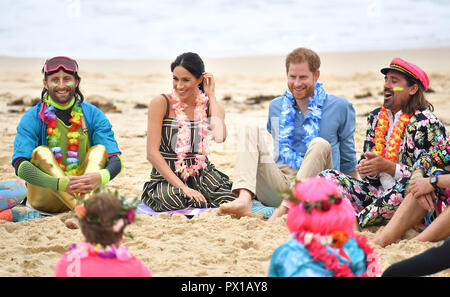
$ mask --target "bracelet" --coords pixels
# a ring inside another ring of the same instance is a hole
[[[421,176],[419,177],[423,177],[423,174],[420,172],[416,173],[415,174],[411,176],[411,180],[413,180],[418,177]]]

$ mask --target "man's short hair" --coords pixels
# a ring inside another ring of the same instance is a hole
[[[289,65],[292,63],[297,63],[308,62],[309,68],[310,71],[314,73],[315,72],[320,68],[320,57],[313,50],[306,48],[298,48],[294,50],[286,57],[286,71],[287,73],[289,69]]]

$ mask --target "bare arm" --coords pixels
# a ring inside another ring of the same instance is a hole
[[[220,143],[225,141],[227,136],[227,131],[224,119],[225,119],[225,112],[223,106],[216,100],[215,93],[215,81],[213,75],[210,73],[205,72],[203,75],[204,79],[203,84],[205,92],[209,99],[209,106],[211,119],[210,124],[211,129],[213,138],[216,142]]]
[[[166,102],[162,96],[157,96],[150,101],[148,108],[147,137],[147,159],[166,180],[175,187],[181,188],[185,185],[172,170],[159,151],[161,140],[162,122],[165,114],[166,106]]]
[[[178,188],[181,188],[186,195],[200,201],[206,201],[202,194],[188,187],[172,170],[159,151],[161,140],[162,123],[166,109],[166,102],[162,96],[157,96],[149,102],[148,111],[147,136],[147,159],[164,178],[172,185]]]

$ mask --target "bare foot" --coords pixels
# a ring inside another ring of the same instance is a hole
[[[77,219],[73,218],[70,218],[68,219],[64,222],[67,228],[72,229],[79,229],[79,227]]]
[[[288,208],[282,205],[281,205],[277,208],[276,208],[272,215],[268,220],[268,222],[273,222],[278,218],[282,216],[288,212]]]
[[[239,198],[231,202],[220,205],[219,212],[219,213],[224,214],[229,214],[233,216],[235,216],[239,218],[245,216],[253,216],[251,205],[251,200]]]

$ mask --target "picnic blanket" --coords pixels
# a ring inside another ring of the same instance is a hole
[[[208,210],[213,209],[218,209],[216,208],[191,208],[176,210],[162,212],[158,212],[154,210],[150,207],[143,203],[140,203],[136,209],[136,213],[141,214],[147,214],[151,216],[157,215],[163,213],[167,213],[171,215],[176,214],[180,214],[184,215],[188,217],[192,217],[200,214]],[[253,199],[252,204],[252,212],[256,214],[263,212],[264,214],[264,218],[268,219],[272,215],[275,208],[273,207],[264,206],[259,200]]]

